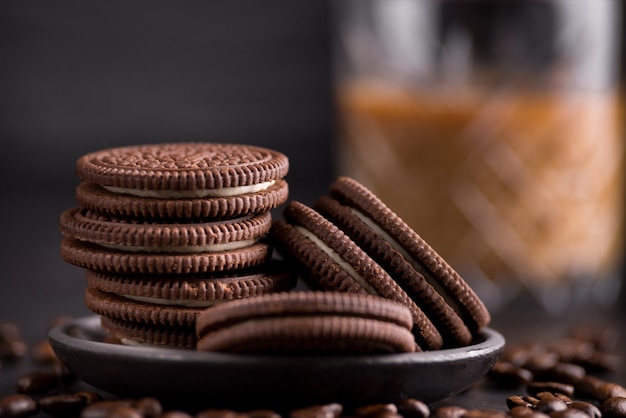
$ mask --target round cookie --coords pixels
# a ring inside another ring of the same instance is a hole
[[[130,322],[104,316],[100,316],[101,328],[118,340],[123,344],[140,346],[147,345],[151,346],[155,345],[193,349],[197,343],[197,339],[195,333],[195,327],[191,326],[170,327],[141,323]]]
[[[226,196],[233,196],[265,190],[277,180],[286,176],[289,166],[287,156],[276,151],[260,147],[245,145],[210,143],[176,143],[141,145],[111,148],[97,151],[84,155],[77,160],[76,167],[78,177],[83,181],[100,185],[116,193],[124,193],[147,197],[180,198],[196,198]]]
[[[76,189],[76,199],[81,207],[113,215],[141,218],[190,219],[221,219],[238,217],[254,213],[259,213],[273,209],[281,205],[287,201],[289,191],[288,184],[285,180],[280,179],[264,190],[232,196],[223,196],[199,198],[180,198],[170,199],[159,197],[141,197],[128,194],[114,193],[94,183],[81,182]]]
[[[243,248],[253,245],[266,235],[271,226],[271,212],[237,218],[211,222],[165,223],[142,220],[130,220],[106,215],[86,209],[74,208],[64,211],[61,215],[59,224],[62,234],[67,237],[113,249],[125,251],[157,253],[192,253],[224,251]]]
[[[348,235],[386,270],[425,313],[437,327],[444,338],[445,346],[465,346],[472,342],[473,335],[460,316],[450,306],[444,298],[402,254],[394,248],[388,235],[372,227],[350,208],[331,198],[322,195],[315,203],[313,207],[331,221]]]
[[[427,316],[387,273],[346,235],[328,220],[311,208],[301,203],[292,201],[285,208],[283,213],[285,220],[274,220],[271,232],[273,242],[279,252],[287,259],[295,261],[313,286],[324,289],[354,293],[366,293],[381,296],[405,304],[410,310],[413,316],[415,337],[421,349],[440,349],[443,344],[442,336]]]
[[[296,283],[296,274],[286,265],[277,261],[270,261],[266,267],[254,269],[240,270],[226,273],[206,275],[123,275],[87,270],[86,279],[88,287],[108,293],[112,293],[139,301],[161,305],[184,306],[200,308],[205,308],[228,300],[253,297],[265,294],[286,291],[293,289]]]
[[[385,239],[392,248],[400,254],[414,270],[413,275],[420,275],[433,287],[464,322],[470,331],[474,333],[490,322],[490,314],[480,299],[460,275],[406,223],[367,188],[355,180],[347,177],[340,177],[330,186],[329,190],[332,197],[346,206],[368,226],[372,231]],[[386,246],[379,245],[379,241],[368,239],[368,235],[362,234],[357,224],[348,222],[344,225],[348,234],[375,259],[383,263],[387,253]]]
[[[413,352],[416,347],[413,335],[410,330],[412,325],[412,316],[407,307],[387,299],[370,295],[339,292],[284,292],[229,302],[208,309],[198,317],[196,326],[199,350],[258,353],[298,353],[356,353],[360,354],[406,352]]]

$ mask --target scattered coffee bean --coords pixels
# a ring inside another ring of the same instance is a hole
[[[236,411],[228,409],[206,409],[196,414],[195,418],[239,418],[239,414]]]
[[[80,391],[79,391],[74,394],[77,396],[84,397],[86,405],[90,405],[96,402],[102,401],[102,399],[101,395],[96,392],[86,390]]]
[[[563,410],[567,409],[566,403],[559,399],[555,397],[551,398],[546,398],[539,401],[535,407],[537,411],[545,413],[550,414],[554,412]]]
[[[622,366],[623,362],[621,357],[619,356],[604,352],[596,351],[588,358],[583,361],[576,362],[589,373],[596,373],[615,372]]]
[[[356,408],[354,411],[356,415],[361,416],[367,416],[374,415],[378,414],[382,412],[390,412],[396,414],[398,411],[396,404],[388,403],[386,404],[374,404]]]
[[[538,372],[534,379],[538,380],[559,382],[567,384],[574,384],[580,381],[585,377],[587,373],[585,368],[579,365],[573,363],[559,362],[552,367]]]
[[[86,398],[73,394],[62,394],[58,395],[48,396],[39,400],[39,407],[45,413],[54,417],[65,417],[78,416],[80,412],[87,404]]]
[[[90,405],[86,406],[81,412],[80,418],[108,418],[112,410],[118,407],[125,406],[130,406],[133,404],[128,400],[104,400],[95,402]]]
[[[20,394],[13,394],[0,399],[0,417],[25,417],[33,415],[38,412],[38,407],[36,401],[28,395]]]
[[[533,380],[533,373],[528,370],[507,362],[502,361],[498,361],[488,373],[488,376],[497,384],[502,388],[514,388],[525,385]]]
[[[59,361],[51,346],[50,342],[47,340],[43,340],[33,345],[30,352],[31,358],[35,364],[40,365],[52,364]]]
[[[530,354],[528,349],[524,347],[520,346],[512,346],[508,347],[505,347],[498,361],[500,361],[512,364],[518,367],[523,367],[527,361]]]
[[[536,406],[539,401],[540,400],[532,396],[523,395],[525,396],[521,396],[522,400],[534,406]]]
[[[336,403],[331,403],[324,405],[316,405],[305,408],[298,409],[291,411],[290,418],[338,418],[341,414],[343,410],[343,405]]]
[[[536,404],[530,403],[521,397],[522,396],[515,395],[511,396],[509,396],[506,400],[507,407],[510,409],[520,406],[527,408],[532,408]]]
[[[43,394],[54,388],[58,387],[60,383],[58,376],[54,373],[50,371],[37,371],[39,370],[26,373],[19,378],[16,385],[16,389],[18,393],[27,394]]]
[[[574,401],[568,405],[568,409],[576,409],[581,410],[587,414],[591,418],[600,418],[602,415],[600,409],[596,407],[596,406],[589,402],[579,401]]]
[[[577,397],[591,399],[595,399],[600,386],[606,383],[606,381],[590,375],[588,375],[574,385],[575,392]]]
[[[563,338],[553,342],[548,345],[548,350],[558,355],[560,360],[564,362],[572,362],[589,358],[595,350],[594,345],[589,341],[573,338]]]
[[[465,412],[462,416],[464,418],[505,418],[508,416],[505,412],[494,410],[477,409],[473,409]]]
[[[508,415],[514,418],[547,418],[550,416],[543,413],[527,407],[521,406],[517,406],[508,411]]]
[[[553,412],[548,415],[552,418],[589,418],[589,415],[588,415],[583,411],[575,409],[571,409],[569,408],[567,409]]]
[[[117,406],[112,409],[107,416],[107,418],[143,418],[142,414],[136,409],[132,407],[128,406]]]
[[[163,411],[162,406],[159,400],[153,397],[144,397],[137,400],[135,404],[135,408],[146,418],[155,418],[159,416]]]
[[[444,406],[438,408],[432,411],[431,418],[459,418],[463,417],[467,410],[459,406]]]
[[[9,322],[2,322],[0,325],[0,360],[5,361],[15,361],[22,358],[28,352],[28,346],[21,336],[21,332],[19,328],[16,324]]]
[[[159,418],[195,418],[185,412],[181,411],[169,411],[160,415]]]
[[[615,383],[608,382],[600,385],[597,389],[595,393],[595,399],[602,403],[606,400],[613,397],[619,397],[626,398],[626,388],[620,385]]]
[[[611,418],[626,417],[626,397],[610,397],[602,402],[601,407],[602,416],[606,418]]]
[[[545,352],[540,354],[529,357],[528,361],[525,363],[524,368],[528,369],[534,374],[536,374],[549,369],[555,366],[560,360],[558,354],[551,352]]]
[[[400,401],[396,404],[399,414],[406,418],[428,418],[430,415],[430,410],[428,406],[423,402],[419,400],[412,398],[407,398]]]
[[[526,389],[530,395],[536,395],[541,392],[560,393],[569,397],[573,396],[574,390],[574,386],[568,384],[557,382],[539,382],[535,381],[527,384]]]

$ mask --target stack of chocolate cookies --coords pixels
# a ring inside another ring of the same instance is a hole
[[[155,344],[193,348],[196,344],[195,323],[198,315],[209,306],[224,301],[289,290],[295,286],[295,275],[271,257],[272,249],[265,239],[272,224],[271,210],[287,201],[288,185],[284,178],[289,168],[287,156],[273,150],[245,145],[205,143],[176,143],[110,148],[85,155],[77,160],[77,175],[82,181],[77,188],[78,207],[63,212],[60,218],[60,228],[64,238],[61,245],[61,255],[65,261],[86,270],[87,286],[85,301],[87,307],[101,317],[102,327],[113,336],[129,344]]]

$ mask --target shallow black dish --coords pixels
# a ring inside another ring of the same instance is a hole
[[[505,341],[501,334],[489,328],[483,330],[476,342],[467,347],[418,353],[362,356],[265,356],[199,352],[190,350],[150,347],[134,347],[102,342],[107,334],[102,330],[97,315],[78,319],[52,329],[49,335],[52,346],[57,355],[79,379],[99,389],[123,397],[155,396],[168,402],[216,407],[249,408],[283,408],[333,402],[339,402],[345,405],[363,405],[382,402],[393,402],[408,397],[414,397],[429,403],[440,400],[465,390],[487,373],[502,351]]]

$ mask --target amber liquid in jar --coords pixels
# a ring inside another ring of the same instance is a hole
[[[613,271],[621,254],[622,188],[622,125],[616,97],[605,92],[504,91],[482,95],[455,91],[430,94],[384,84],[355,82],[338,87],[337,100],[339,118],[340,174],[352,176],[366,184],[468,279],[481,277],[502,287],[514,283],[538,293],[568,281],[597,281]]]

